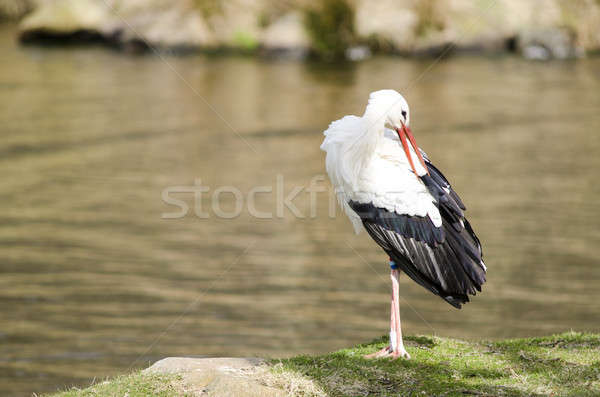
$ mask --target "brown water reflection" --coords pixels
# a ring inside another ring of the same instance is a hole
[[[224,124],[169,67],[153,56],[129,57],[101,49],[62,49],[16,48],[10,28],[3,28],[0,38],[3,59],[0,63],[0,181],[0,304],[0,394],[25,395],[116,374],[167,355],[283,355],[329,351],[386,333],[389,289],[385,256],[367,236],[354,236],[344,216],[329,219],[327,195],[318,195],[317,218],[297,219],[287,210],[283,219],[256,219],[245,213],[234,219],[199,219],[192,214],[182,219],[161,219],[161,213],[174,210],[161,201],[162,190],[173,185],[192,185],[197,178],[212,188],[228,184],[246,192],[258,185],[274,185],[278,174],[283,175],[286,195],[296,185],[307,186],[313,176],[322,174],[324,157],[318,148],[328,122],[347,113],[360,113],[370,91],[391,86],[401,90],[424,71],[430,62],[381,58],[354,65],[324,66],[260,61],[244,58],[169,57],[169,62],[233,127],[243,140]],[[597,172],[600,167],[600,59],[570,63],[535,64],[512,58],[484,59],[460,58],[439,64],[405,94],[411,104],[413,130],[432,159],[445,171],[468,205],[470,217],[483,242],[490,275],[483,294],[459,312],[405,278],[401,285],[403,325],[406,333],[429,333],[466,338],[489,338],[543,334],[571,329],[599,331],[600,235]],[[259,194],[256,207],[274,212],[274,195]],[[302,193],[294,203],[308,215],[309,196]],[[192,204],[191,195],[176,196]]]

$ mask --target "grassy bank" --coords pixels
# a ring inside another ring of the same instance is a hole
[[[384,338],[362,345],[319,356],[299,356],[282,360],[273,360],[259,371],[244,374],[263,384],[284,389],[288,395],[308,396],[533,396],[600,396],[600,335],[570,332],[546,337],[506,340],[490,342],[467,342],[451,339],[426,336],[414,336],[405,338],[412,360],[366,360],[361,357],[386,345]],[[97,396],[154,396],[195,395],[193,385],[186,385],[183,377],[147,375],[137,373],[104,382],[83,390],[73,390],[53,395],[54,397]]]

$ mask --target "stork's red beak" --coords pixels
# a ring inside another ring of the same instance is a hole
[[[423,167],[427,172],[429,174],[427,166],[425,164],[421,154],[414,138],[408,126],[403,123],[401,128],[396,129],[398,135],[407,158],[415,175],[418,175],[414,165],[409,146],[408,142],[409,140],[420,162]]]

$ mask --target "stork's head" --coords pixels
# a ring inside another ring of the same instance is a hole
[[[413,161],[409,142],[412,146],[414,151],[425,170],[427,169],[419,149],[409,127],[410,117],[409,106],[404,97],[395,90],[386,89],[373,92],[370,95],[368,104],[365,113],[365,118],[369,125],[368,129],[376,134],[383,134],[386,128],[396,131],[408,160],[415,174],[417,174]]]
[[[395,90],[387,89],[371,92],[365,114],[367,115],[370,121],[379,127],[383,127],[397,130],[409,125],[410,117],[409,107],[404,97]]]

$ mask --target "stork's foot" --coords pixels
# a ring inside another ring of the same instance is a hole
[[[403,358],[404,359],[410,359],[411,357],[409,353],[403,347],[399,347],[396,351],[392,351],[391,347],[388,346],[378,351],[364,356],[362,358],[368,359],[387,358],[389,357],[393,359]]]
[[[392,350],[390,346],[388,346],[376,352],[366,355],[363,356],[363,358],[368,359],[372,359],[379,358],[388,357],[392,356]]]
[[[401,346],[395,351],[391,353],[391,355],[392,359],[396,359],[400,358],[407,359],[407,360],[411,358],[410,354],[405,350],[403,346]]]

